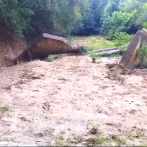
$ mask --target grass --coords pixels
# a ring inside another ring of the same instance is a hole
[[[105,146],[109,146],[113,144],[113,145],[118,146],[124,145],[128,145],[127,141],[124,137],[116,136],[116,138],[115,139],[103,137],[98,137],[91,139],[88,140],[87,145],[90,146],[100,146],[98,145]]]
[[[119,54],[111,54],[113,55],[109,55],[108,58],[117,58],[122,56]]]
[[[101,129],[105,129],[103,128],[101,128],[101,126],[97,124],[90,124],[94,127],[93,128],[101,130],[101,132],[101,133],[96,134],[92,137],[91,137],[85,141],[87,142],[83,143],[87,146],[147,146],[146,137],[144,135],[144,130],[137,128],[133,128],[130,130],[127,129],[125,132],[119,133],[119,132],[116,134],[107,134],[107,132],[105,132]]]
[[[55,141],[55,145],[58,146],[63,146],[63,142],[61,138],[56,138]]]
[[[122,84],[124,84],[125,80],[125,78],[118,74],[117,74],[115,69],[113,67],[110,71],[110,73],[108,77],[111,79],[116,80],[117,80]]]
[[[143,146],[147,146],[147,141],[142,138],[144,136],[140,135],[140,132],[140,130],[136,129],[135,132],[135,134],[133,133],[132,135],[132,131],[133,131],[135,130],[131,130],[127,132],[125,132],[120,134],[120,133],[113,135],[112,134],[110,135],[109,136],[104,133],[103,135],[103,133],[95,135],[95,137],[90,138],[86,140],[87,141],[83,143],[87,146],[129,146],[136,145]],[[74,144],[70,142],[69,141],[65,142],[60,138],[56,138],[55,141],[55,146],[73,146],[77,144],[77,143],[74,142]],[[92,124],[93,128],[97,129],[100,128],[100,125],[96,124]],[[136,133],[137,134],[139,134],[138,136],[142,137],[140,139],[138,137],[136,138],[133,137],[136,136]],[[130,142],[130,139],[134,139],[134,141],[132,142]],[[78,142],[81,143],[81,142],[82,141]]]
[[[128,132],[127,137],[132,138],[140,138],[144,136],[144,134],[142,130],[135,128],[137,129],[133,129]]]
[[[7,106],[0,106],[0,113],[3,114],[9,111],[11,109]]]
[[[109,41],[103,37],[99,36],[91,36],[87,37],[71,37],[69,40],[70,43],[72,44],[76,44],[84,46],[88,51],[93,51],[95,50],[109,48],[114,47],[116,46],[114,42],[110,41]]]
[[[99,59],[100,58],[98,54],[92,53],[90,56],[92,60],[93,63],[95,63],[97,59]]]
[[[1,135],[0,137],[0,141],[4,141],[4,139]]]
[[[140,62],[141,60],[140,67],[143,68],[147,68],[147,47],[145,45],[138,51]]]
[[[9,138],[5,137],[4,137],[0,135],[0,142],[7,141],[9,141],[14,142],[14,138],[8,137]]]
[[[95,144],[102,145],[107,145],[108,143],[108,139],[103,137],[99,137],[101,138],[96,138],[94,139],[95,143]]]
[[[72,146],[74,145],[70,142],[68,141],[66,142],[62,142],[64,141],[60,138],[56,138],[55,141],[55,146]],[[49,146],[51,146],[50,144]]]
[[[123,137],[117,137],[115,141],[116,142],[118,146],[125,145],[127,144],[126,139]]]

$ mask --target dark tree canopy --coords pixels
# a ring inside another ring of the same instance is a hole
[[[63,36],[72,35],[88,35],[99,34],[109,36],[110,40],[114,37],[116,32],[123,32],[131,34],[135,33],[137,30],[147,26],[147,14],[146,16],[147,8],[147,0],[0,0],[0,25],[13,32],[20,38],[32,38],[36,37],[42,33],[45,32],[49,33]]]

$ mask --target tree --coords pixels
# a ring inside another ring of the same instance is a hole
[[[89,4],[89,0],[83,0],[85,1],[77,0],[61,0],[63,1],[55,0],[32,0],[34,1],[26,0],[0,0],[0,25],[4,26],[8,29],[14,32],[15,32],[15,34],[21,38],[25,37],[30,38],[34,36],[36,37],[40,34],[44,32],[52,33],[53,34],[62,35],[64,36],[69,34],[73,30],[76,23],[80,23],[86,13]]]
[[[27,31],[28,27],[29,29],[29,24],[31,20],[31,16],[35,13],[34,12],[26,7],[25,7],[18,2],[20,1],[16,0],[0,0],[0,24],[1,26],[5,26],[7,29],[12,30],[14,31],[16,35],[22,38],[23,36],[23,31]]]

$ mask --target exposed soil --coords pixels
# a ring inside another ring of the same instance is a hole
[[[25,50],[26,46],[26,42],[23,40],[19,39],[15,37],[14,33],[10,32],[4,28],[0,26],[0,67],[3,67],[15,65],[15,62],[18,56]]]
[[[146,141],[147,137],[147,70],[137,69],[132,70],[132,73],[129,73],[123,76],[124,81],[123,82],[119,79],[115,79],[108,75],[109,71],[105,65],[107,63],[113,59],[102,58],[100,62],[93,64],[88,56],[69,56],[57,60],[51,63],[43,61],[35,61],[11,67],[5,67],[0,70],[0,96],[1,104],[0,108],[1,112],[0,127],[0,141],[9,141],[27,144],[35,143],[41,145],[45,145],[54,144],[59,136],[65,142],[76,144],[84,144],[89,139],[101,136],[110,138],[115,135],[122,135],[129,136],[126,138],[128,143],[137,145]],[[95,126],[98,126],[96,132],[90,130]],[[135,135],[130,134],[135,131]]]

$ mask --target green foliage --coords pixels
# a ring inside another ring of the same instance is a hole
[[[147,3],[143,4],[142,2],[142,4],[138,10],[137,11],[135,19],[134,18],[135,24],[139,27],[137,28],[142,28],[142,27],[147,21],[147,14],[146,16],[147,10]],[[138,16],[139,16],[139,17],[138,18]]]
[[[108,78],[119,81],[121,84],[124,84],[125,80],[124,77],[123,77],[120,75],[116,73],[116,69],[114,68],[111,69],[110,77]]]
[[[108,140],[107,139],[107,138],[102,137],[100,138],[95,138],[95,143],[101,145],[107,145]]]
[[[130,0],[125,0],[123,1],[119,1],[119,3],[117,3],[118,7],[117,11],[111,11],[107,8],[108,6],[108,5],[106,6],[104,11],[105,13],[104,17],[102,20],[101,33],[108,35],[109,39],[113,39],[115,34],[115,32],[125,32],[129,34],[134,34],[139,29],[141,29],[146,26],[147,18],[146,14],[147,10],[147,3],[146,1]],[[110,3],[109,1],[109,5],[111,5]],[[110,2],[112,3],[113,0]],[[117,8],[116,6],[115,8]]]
[[[115,39],[115,37],[119,32],[123,32],[129,34],[134,34],[138,29],[142,29],[143,27],[147,28],[147,14],[146,16],[147,8],[147,0],[0,0],[0,26],[5,26],[9,30],[14,33],[21,38],[26,38],[29,40],[33,38],[37,38],[40,34],[44,32],[57,35],[64,36],[68,36],[72,34],[77,35],[89,35],[102,33],[100,34],[105,35],[110,39]]]
[[[28,8],[23,6],[18,0],[0,0],[0,25],[2,25],[15,32],[15,34],[21,38],[23,38],[23,31],[27,31],[30,26],[29,25],[29,24],[31,20],[31,18],[30,18],[34,13],[33,11]]]
[[[146,21],[143,25],[144,28],[147,29],[147,23]]]
[[[139,50],[138,54],[139,52],[140,65],[141,68],[147,68],[147,46],[145,45]]]
[[[94,64],[99,57],[99,55],[95,53],[92,53],[90,56],[92,60],[92,64],[93,62]]]
[[[79,54],[81,54],[81,55],[86,53],[87,51],[83,46],[82,49],[79,50]]]
[[[87,13],[86,17],[83,17],[83,21],[79,27],[76,32],[76,34],[81,35],[87,35],[96,34],[100,33],[104,35],[108,35],[108,37],[111,33],[111,38],[113,39],[115,32],[125,32],[129,34],[133,34],[136,33],[137,30],[142,28],[147,20],[146,11],[147,13],[147,2],[142,0],[143,1],[135,0],[90,0],[90,9],[87,10],[89,10]]]
[[[125,145],[126,145],[126,139],[123,137],[117,137],[116,140],[118,146]]]
[[[0,111],[1,115],[9,111],[10,110],[9,106],[0,106]]]
[[[116,41],[114,41],[117,47],[118,45],[118,47],[121,46],[126,45],[130,43],[132,39],[132,36],[126,33],[122,32],[116,32],[114,35],[114,40]]]
[[[119,54],[111,54],[113,55],[109,55],[108,58],[117,58],[122,56]]]
[[[131,27],[130,23],[135,12],[132,12],[131,14],[119,12],[114,12],[112,15],[111,20],[110,18],[111,26],[109,29],[108,33],[108,37],[110,40],[114,39],[119,32],[124,32],[128,32]],[[125,34],[127,33],[123,33]]]
[[[46,32],[59,35],[68,35],[74,28],[75,24],[80,23],[84,15],[85,15],[89,5],[89,0],[79,1],[81,0],[61,0],[63,1],[55,0],[31,0],[33,1],[27,0],[0,0],[0,25],[4,26],[8,29],[14,32],[15,32],[15,34],[21,38],[26,37],[30,38],[34,36],[35,36],[35,38],[39,35],[44,32]]]
[[[47,62],[53,62],[53,58],[49,55],[48,56],[46,59]]]
[[[63,142],[61,138],[56,138],[55,142],[56,146],[63,146]]]

